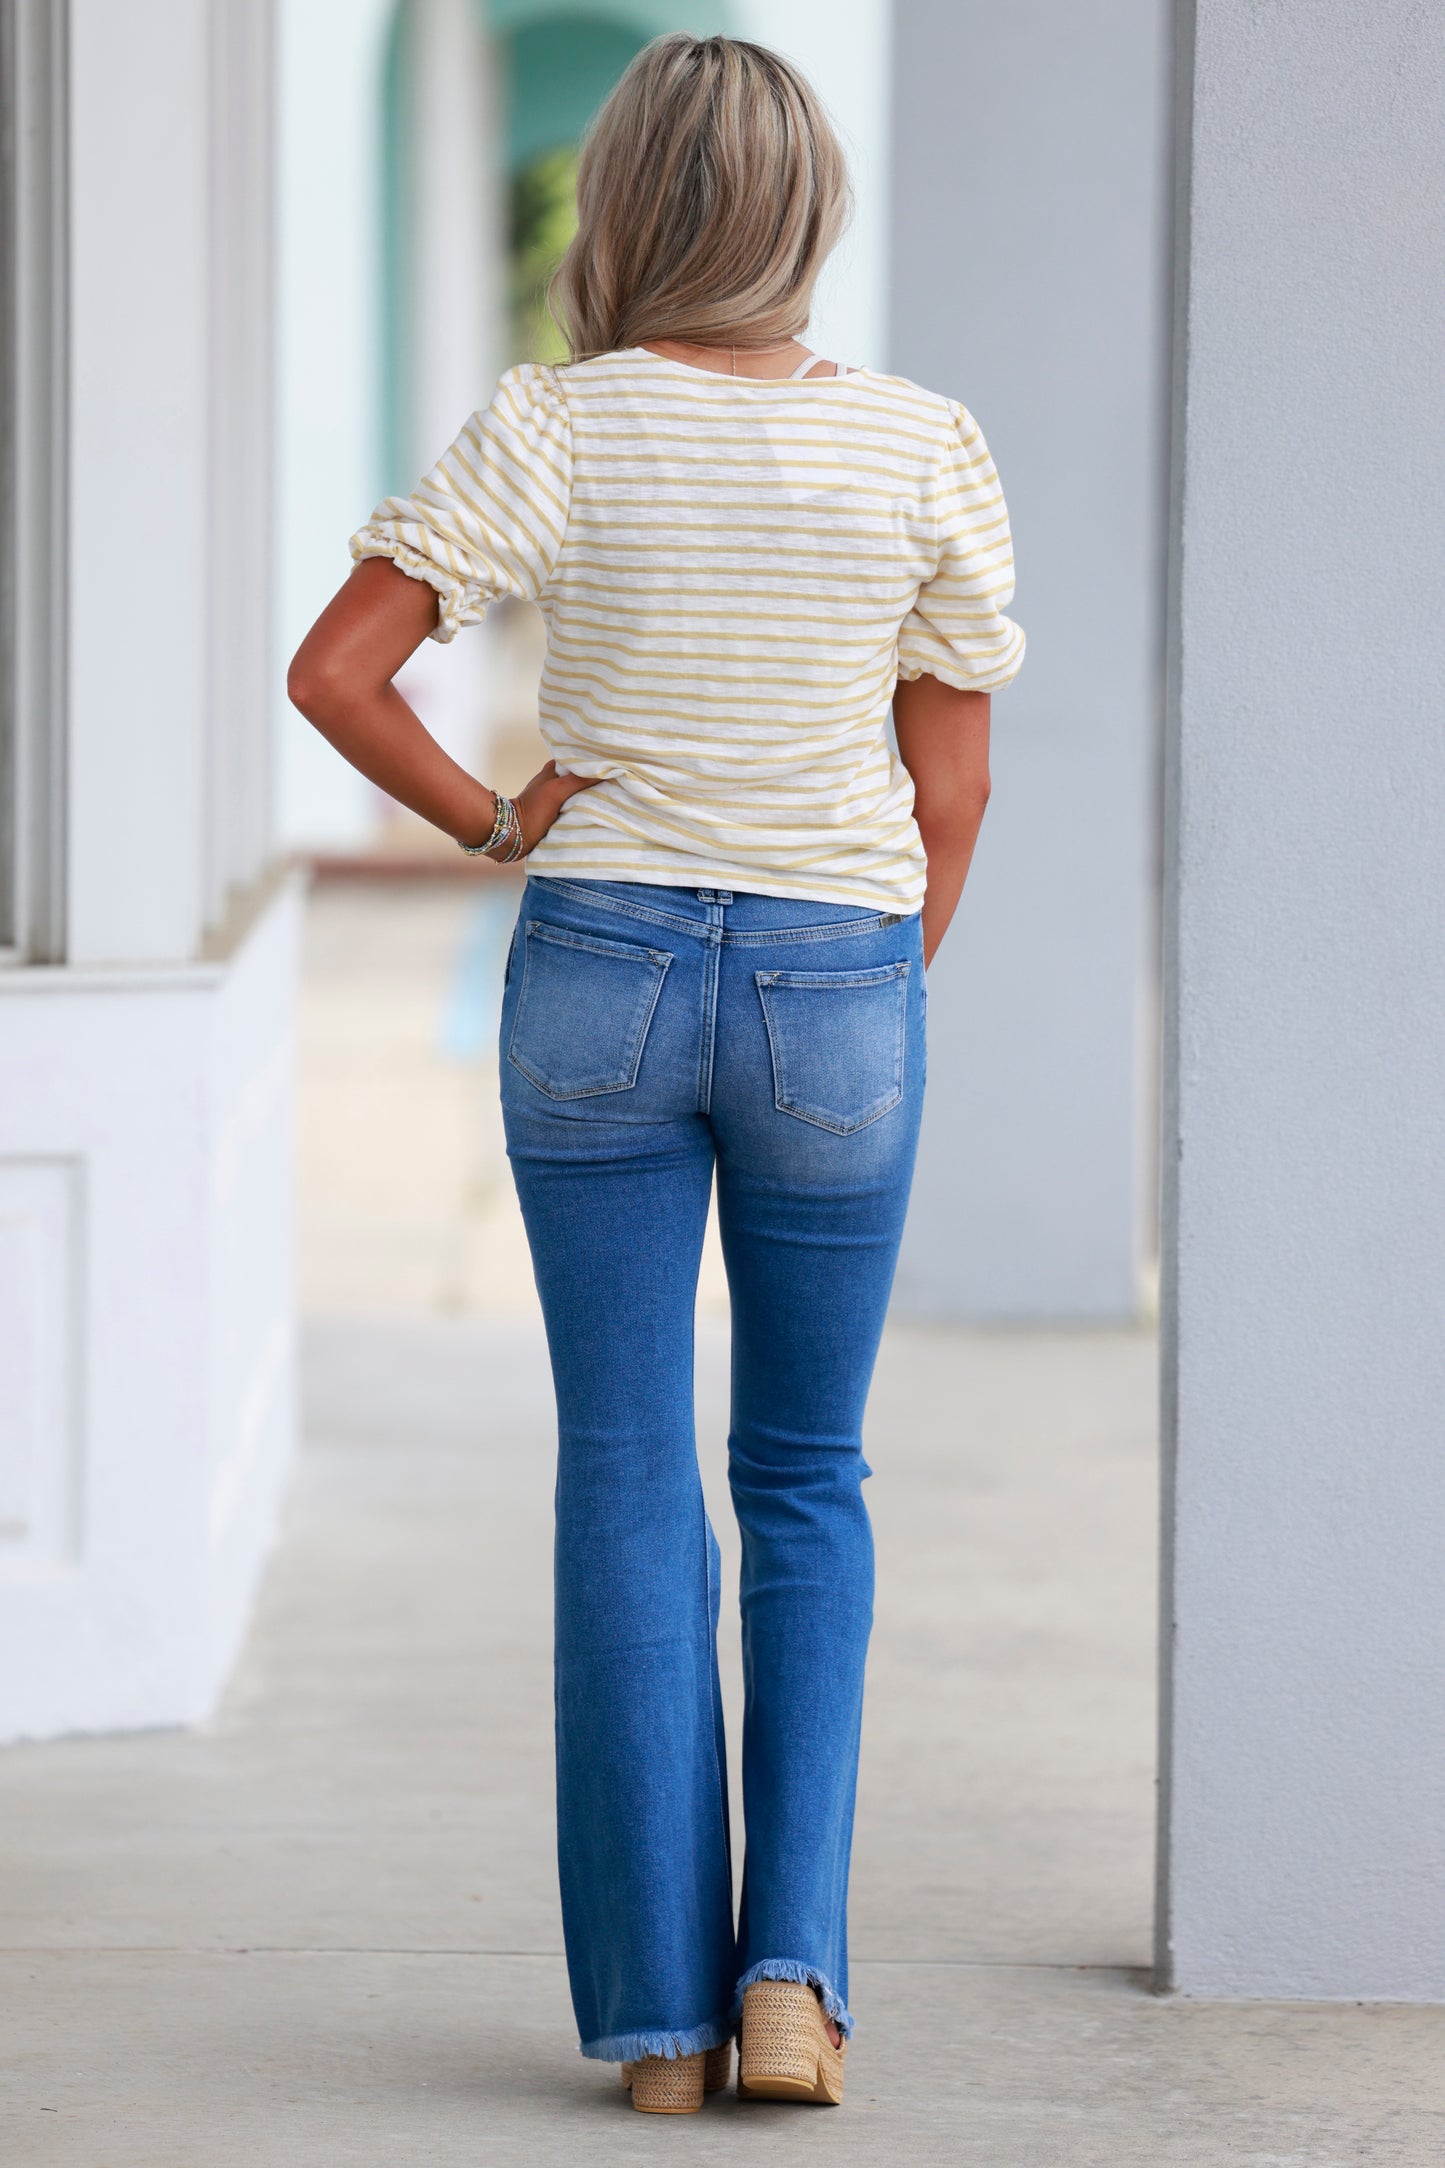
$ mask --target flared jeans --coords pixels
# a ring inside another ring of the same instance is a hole
[[[543,1308],[556,1389],[555,1702],[559,1871],[567,1962],[583,2054],[605,2059],[694,2052],[728,2038],[752,1978],[808,1980],[847,2034],[846,1902],[873,1566],[860,1431],[904,1219],[924,1087],[924,981],[919,918],[718,890],[532,878],[525,889],[507,968],[499,1050],[507,1141]],[[714,1177],[733,1319],[729,1480],[742,1543],[744,1879],[734,1922],[723,1729],[718,1682],[719,1550],[704,1508],[694,1440],[693,1359],[696,1284]]]

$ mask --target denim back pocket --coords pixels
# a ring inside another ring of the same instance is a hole
[[[862,1128],[897,1106],[902,1100],[908,966],[907,962],[848,972],[759,971],[755,974],[770,1044],[777,1108],[843,1136]]]
[[[565,1100],[628,1090],[636,1085],[647,1033],[671,957],[667,951],[580,934],[535,920],[526,923],[522,981],[508,1050],[509,1060],[530,1082],[552,1099]]]

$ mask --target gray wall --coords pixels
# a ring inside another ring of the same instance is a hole
[[[1184,216],[1187,263],[1181,354],[1170,848],[1178,894],[1167,932],[1166,1436],[1169,1443],[1160,1972],[1193,1993],[1445,1999],[1445,644],[1439,589],[1445,557],[1445,276],[1445,20],[1415,0],[1315,0],[1308,7],[1198,0]]]
[[[999,465],[1014,524],[1019,577],[1016,613],[1031,641],[1022,675],[995,703],[995,790],[961,917],[930,974],[930,1086],[919,1174],[897,1287],[902,1309],[968,1317],[1112,1317],[1136,1309],[1140,1244],[1152,1215],[1156,782],[1162,666],[1168,0],[899,1],[895,52],[892,367],[966,403],[980,420]]]

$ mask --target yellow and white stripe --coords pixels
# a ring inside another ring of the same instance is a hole
[[[954,686],[990,691],[1009,683],[1023,659],[1023,634],[1002,612],[1013,594],[1012,544],[999,480],[978,426],[962,406],[877,372],[767,382],[706,373],[636,348],[564,368],[515,368],[409,499],[386,499],[350,545],[355,559],[384,554],[439,591],[438,639],[447,640],[504,593],[537,602],[547,623],[547,655],[540,691],[541,733],[561,769],[607,779],[572,799],[529,863],[545,876],[710,886],[909,913],[921,904],[926,873],[908,776],[887,742],[886,719],[895,679],[931,674]]]

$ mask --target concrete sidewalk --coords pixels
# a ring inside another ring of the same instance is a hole
[[[631,2111],[611,2069],[576,2056],[560,1948],[552,1859],[549,1672],[550,1410],[537,1328],[397,1320],[315,1327],[310,1340],[310,1442],[247,1660],[219,1721],[206,1732],[22,1748],[0,1758],[7,1892],[1,1965],[9,2068],[2,2157],[15,2168],[269,2168],[817,2157],[1006,2167],[1437,2162],[1445,2151],[1445,2011],[1192,2005],[1161,2001],[1148,1991],[1152,1776],[1153,1356],[1143,1336],[894,1333],[881,1364],[868,1435],[881,1579],[856,1849],[853,1998],[860,2022],[841,2113],[713,2099],[697,2120],[643,2119]],[[699,1354],[704,1463],[720,1534],[726,1341],[707,1326]]]

